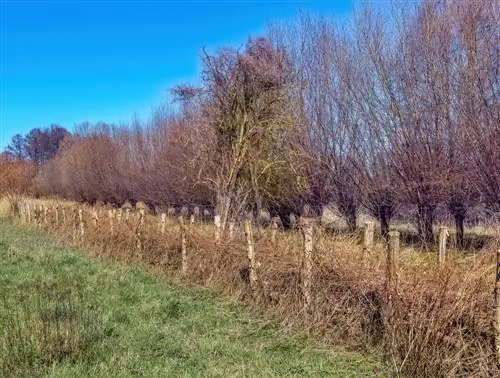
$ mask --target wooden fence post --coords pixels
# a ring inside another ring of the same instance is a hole
[[[389,241],[387,251],[387,281],[386,285],[387,293],[387,299],[389,310],[392,306],[392,297],[395,292],[397,292],[398,280],[398,275],[397,271],[398,267],[398,261],[400,242],[400,233],[397,231],[389,231]]]
[[[497,364],[500,364],[500,248],[496,254],[496,275],[495,279],[494,302],[494,335],[496,356],[496,360]]]
[[[125,210],[125,219],[128,223],[130,216],[130,209],[128,208],[126,209]]]
[[[302,289],[304,300],[304,306],[306,311],[309,312],[311,311],[312,300],[311,289],[312,280],[313,258],[313,252],[314,246],[313,242],[314,220],[307,218],[302,218],[301,222],[304,246],[304,252],[302,260],[301,274],[302,282]]]
[[[85,232],[84,229],[83,213],[83,209],[80,208],[81,209],[78,209],[79,226],[80,228],[80,235],[83,241]]]
[[[141,236],[142,230],[144,223],[144,216],[145,212],[142,208],[139,213],[139,219],[138,224],[136,228],[136,234],[135,232],[136,240],[136,244],[140,259],[142,259],[142,250],[143,248]]]
[[[120,223],[121,223],[122,219],[122,209],[120,209],[122,208],[118,209],[116,214],[117,222]]]
[[[114,233],[114,211],[113,209],[109,209],[108,212],[109,221],[110,225],[110,232],[112,236]]]
[[[188,266],[187,253],[186,227],[185,226],[184,219],[184,215],[180,215],[178,219],[179,219],[180,230],[181,242],[181,268],[182,274],[184,277],[187,273]]]
[[[41,227],[42,227],[43,221],[43,206],[40,204],[39,203],[38,210],[38,226]]]
[[[249,264],[249,275],[250,287],[254,296],[255,296],[257,287],[257,279],[258,281],[257,275],[255,257],[255,253],[253,237],[252,226],[252,221],[248,218],[244,223],[246,239],[247,239],[247,252]]]
[[[438,262],[441,267],[444,263],[446,258],[446,245],[448,233],[448,228],[442,225],[439,229],[439,243],[438,258]]]
[[[93,209],[92,212],[92,218],[94,226],[97,227],[99,222],[99,217],[97,209]]]
[[[31,210],[30,203],[28,202],[26,203],[27,217],[27,222],[30,223],[31,223]]]
[[[374,225],[372,221],[366,221],[365,224],[364,234],[363,249],[365,255],[372,251],[374,238]]]
[[[77,237],[78,224],[77,221],[78,215],[78,211],[75,207],[73,210],[73,240],[76,241]]]
[[[215,232],[215,241],[217,245],[220,241],[221,237],[221,220],[220,215],[216,215],[214,216]]]
[[[59,217],[59,205],[55,205],[54,209],[55,213],[55,222],[57,227],[59,227],[59,222],[60,224]]]
[[[279,225],[277,220],[274,216],[273,219],[271,221],[271,243],[274,244],[275,244],[276,240],[276,237]]]
[[[166,221],[166,213],[162,213],[161,216],[161,234],[164,234],[165,233]]]
[[[229,234],[229,239],[232,240],[234,239],[234,235],[236,226],[235,227],[235,222],[231,221],[230,223],[229,221],[229,230],[228,228]]]

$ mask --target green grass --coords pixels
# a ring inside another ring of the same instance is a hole
[[[225,377],[324,376],[353,377],[383,376],[386,371],[374,360],[354,354],[334,351],[309,340],[305,336],[282,329],[272,322],[258,317],[254,312],[243,306],[204,291],[180,287],[140,269],[114,263],[91,260],[76,248],[64,246],[39,231],[14,225],[11,221],[0,218],[0,376],[21,376],[82,377],[92,376],[201,377],[216,376]]]

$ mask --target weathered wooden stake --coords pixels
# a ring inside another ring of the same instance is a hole
[[[41,227],[43,222],[43,206],[40,204],[38,208],[38,214],[37,218],[38,222],[38,226]]]
[[[216,215],[214,216],[215,232],[215,242],[218,244],[220,242],[221,236],[221,219],[220,215]]]
[[[120,223],[121,223],[122,219],[122,209],[120,209],[122,208],[118,209],[116,214],[117,222]]]
[[[496,274],[494,296],[494,335],[496,356],[496,360],[497,364],[500,364],[500,248],[496,255]]]
[[[112,209],[108,210],[108,214],[110,226],[110,232],[112,236],[114,233],[114,211],[115,210]]]
[[[94,226],[97,227],[99,222],[98,210],[94,209],[92,211],[92,218]]]
[[[85,232],[84,227],[83,214],[83,210],[80,208],[78,211],[79,224],[80,230],[80,235],[82,239],[83,240]]]
[[[439,229],[439,243],[438,258],[438,262],[441,267],[444,263],[446,258],[446,245],[448,233],[448,228],[442,225]]]
[[[127,208],[125,211],[125,220],[128,221],[129,221],[130,215],[130,209]]]
[[[229,222],[229,230],[228,228],[229,234],[229,239],[232,240],[234,239],[235,229],[236,227],[235,222],[231,222],[233,221]]]
[[[144,225],[145,219],[145,211],[144,209],[140,209],[139,212],[139,222],[141,229]]]
[[[73,210],[73,240],[75,240],[77,239],[78,221],[78,211],[75,207]]]
[[[397,291],[398,279],[398,275],[397,271],[400,242],[400,233],[397,231],[389,231],[389,240],[387,252],[387,296],[389,308],[390,308],[392,304],[392,295]]]
[[[57,227],[59,227],[59,205],[55,205],[54,209],[55,215],[55,222]]]
[[[246,219],[244,225],[245,229],[245,233],[247,241],[247,252],[249,264],[249,275],[250,287],[254,296],[256,294],[257,284],[257,279],[258,281],[257,275],[255,257],[254,243],[253,238],[252,226],[252,222],[250,219]]]
[[[181,267],[182,275],[186,275],[187,273],[188,268],[187,251],[186,228],[184,222],[184,216],[180,215],[178,219],[179,219],[180,230],[181,242]]]
[[[365,224],[364,235],[363,250],[365,254],[365,255],[372,251],[373,246],[374,234],[374,223],[371,221],[366,221]]]
[[[28,202],[26,203],[27,217],[27,222],[30,223],[31,223],[31,210],[30,203]]]
[[[63,225],[67,224],[66,223],[66,211],[65,207],[62,207],[62,211]]]
[[[312,300],[311,289],[312,278],[313,260],[313,247],[314,249],[313,239],[314,223],[312,219],[306,218],[302,218],[301,223],[303,236],[304,248],[304,252],[302,262],[301,272],[302,284],[302,289],[304,300],[304,306],[306,311],[311,311]]]
[[[161,216],[161,233],[163,234],[165,233],[166,221],[166,215],[167,217],[166,213],[162,213]]]
[[[142,230],[144,223],[144,216],[145,212],[142,208],[139,213],[139,218],[138,225],[136,229],[136,243],[137,249],[139,253],[139,256],[142,260],[142,241],[141,236]],[[127,215],[128,213],[128,208],[127,210]]]
[[[277,220],[273,218],[271,222],[271,243],[274,244],[275,244],[276,240],[276,237],[278,229],[278,224]]]
[[[193,213],[195,222],[200,222],[200,208],[197,206],[195,206],[193,210]]]

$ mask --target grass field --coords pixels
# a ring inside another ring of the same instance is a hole
[[[252,311],[231,301],[219,298],[207,292],[178,286],[137,268],[115,263],[90,260],[75,248],[62,245],[40,231],[14,225],[10,220],[0,219],[0,376],[42,376],[65,377],[92,376],[174,376],[232,376],[245,377],[302,376],[333,376],[346,377],[383,376],[388,374],[378,362],[355,354],[334,351],[291,331],[282,329],[271,321],[260,318]]]

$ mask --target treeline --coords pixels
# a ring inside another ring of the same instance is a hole
[[[53,159],[27,157],[40,167],[34,183],[35,191],[41,195],[57,195],[81,201],[122,203],[126,200],[141,200],[156,206],[191,204],[213,206],[221,218],[223,230],[229,221],[249,211],[257,212],[264,208],[280,215],[287,225],[289,212],[317,214],[325,204],[335,203],[353,230],[360,210],[367,211],[381,221],[382,233],[386,235],[392,218],[402,209],[416,209],[419,234],[424,242],[432,240],[432,227],[438,207],[445,207],[455,219],[459,244],[463,242],[464,222],[471,207],[481,204],[494,211],[500,210],[500,59],[499,3],[486,0],[470,2],[428,0],[394,8],[389,17],[367,6],[355,12],[351,22],[342,24],[332,19],[302,15],[294,22],[271,26],[266,37],[250,38],[243,49],[224,48],[215,53],[203,52],[201,86],[180,85],[171,90],[177,102],[171,110],[159,109],[146,124],[136,122],[128,126],[82,125],[61,145]]]

